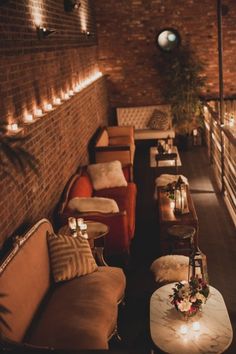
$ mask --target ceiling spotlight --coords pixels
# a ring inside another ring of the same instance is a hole
[[[49,29],[45,27],[39,26],[41,27],[37,27],[37,31],[38,37],[39,39],[43,39],[55,33],[57,31],[53,29]]]
[[[81,4],[78,0],[64,0],[64,10],[68,12],[71,12],[79,8]]]

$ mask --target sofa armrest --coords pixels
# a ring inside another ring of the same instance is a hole
[[[125,145],[120,146],[122,145],[114,145],[112,146],[99,146],[95,147],[95,151],[98,152],[115,151],[130,151],[130,147],[129,145],[123,146]]]
[[[108,133],[109,137],[126,136],[130,136],[130,137],[134,138],[134,127],[132,126],[109,126],[106,128]]]

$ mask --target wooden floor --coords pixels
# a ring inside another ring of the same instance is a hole
[[[110,349],[124,353],[149,353],[151,344],[149,332],[149,299],[156,286],[149,270],[152,261],[160,255],[159,238],[156,203],[153,197],[155,177],[161,173],[174,173],[170,170],[157,170],[149,167],[149,147],[146,143],[137,146],[135,161],[135,179],[138,189],[136,234],[132,244],[130,262],[126,270],[127,281],[126,302],[126,307],[120,311],[119,322],[119,330],[123,340],[121,345],[112,344]],[[182,166],[179,172],[185,175],[189,181],[191,193],[199,220],[199,242],[201,250],[207,255],[208,269],[210,284],[219,290],[223,295],[230,317],[234,332],[236,333],[236,283],[235,279],[236,271],[236,231],[227,211],[221,196],[214,187],[214,181],[204,147],[195,147],[193,150],[181,153]],[[226,353],[236,353],[236,340],[234,339],[232,344]]]

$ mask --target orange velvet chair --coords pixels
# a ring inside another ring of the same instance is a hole
[[[130,166],[125,166],[123,169],[124,175],[127,181],[127,187],[118,187],[102,189],[97,191],[93,189],[93,186],[85,166],[81,169],[80,173],[73,175],[68,182],[65,188],[59,210],[59,216],[60,226],[67,224],[69,217],[83,218],[87,220],[99,221],[109,226],[109,234],[105,237],[104,254],[107,259],[126,259],[129,254],[131,241],[134,237],[135,225],[136,193],[137,195],[136,184],[131,181],[131,176],[132,174]],[[68,204],[71,199],[77,197],[97,197],[110,198],[115,200],[119,208],[119,212],[107,213],[95,212],[83,213],[69,209]]]

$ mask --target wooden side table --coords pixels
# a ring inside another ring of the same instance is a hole
[[[104,237],[108,234],[109,230],[109,228],[107,225],[100,222],[94,221],[85,221],[83,222],[87,224],[87,229],[88,241],[98,265],[107,266],[107,263],[105,262],[103,253],[104,249]],[[59,229],[58,234],[70,236],[71,238],[71,232],[68,226],[69,225],[66,225]],[[78,236],[76,237],[80,237],[82,236]]]
[[[175,354],[223,353],[231,344],[233,336],[233,332],[227,309],[223,298],[218,290],[211,286],[209,297],[206,303],[203,307],[203,310],[191,318],[186,322],[181,316],[170,302],[169,295],[173,293],[172,289],[176,283],[170,283],[156,290],[151,297],[150,304],[150,330],[153,343],[153,348],[152,353],[155,353],[155,347],[166,353]],[[187,326],[187,333],[182,334],[180,330],[182,324]],[[201,325],[196,332],[192,325],[196,321]]]
[[[160,230],[160,237],[161,247],[164,254],[169,252],[170,245],[168,238],[168,228],[174,225],[190,225],[196,229],[194,236],[194,246],[198,246],[198,220],[194,205],[190,194],[188,185],[186,189],[189,213],[183,214],[174,214],[174,210],[171,206],[170,200],[167,195],[166,191],[161,188],[157,189],[158,198],[157,196],[158,214]]]

